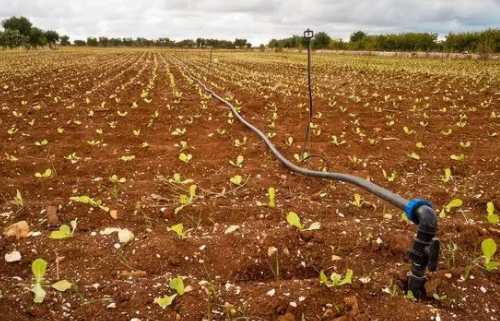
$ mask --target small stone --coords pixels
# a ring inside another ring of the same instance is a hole
[[[334,261],[342,260],[342,258],[341,257],[336,255],[332,255],[331,260]]]
[[[452,274],[450,273],[445,273],[444,276],[445,278],[450,279],[452,278]]]
[[[297,307],[297,303],[295,302],[290,302],[289,305],[295,308]]]
[[[392,215],[387,213],[383,215],[384,219],[391,220],[392,219]]]
[[[487,291],[485,287],[483,285],[482,287],[481,285],[480,290],[482,293],[486,293]]]
[[[120,249],[121,247],[122,246],[118,243],[115,243],[114,246],[115,249]]]
[[[275,289],[272,289],[266,293],[266,295],[271,296],[271,297],[275,295],[276,292]]]
[[[110,210],[109,215],[110,213],[110,216],[114,219],[118,219],[118,211],[116,210]]]
[[[21,253],[18,251],[12,251],[12,252],[5,254],[5,260],[8,264],[9,263],[21,261]]]
[[[28,223],[25,221],[20,221],[18,222],[13,224],[9,226],[5,229],[4,234],[6,237],[10,237],[15,236],[17,239],[28,236],[30,231],[30,227]]]
[[[108,309],[112,309],[116,308],[116,303],[112,302],[114,303],[110,303],[106,308]]]
[[[46,213],[47,220],[47,224],[50,226],[58,226],[60,225],[60,221],[58,215],[58,208],[55,206],[48,206],[46,210],[47,210],[47,215]]]
[[[268,248],[268,256],[270,256],[270,257],[274,255],[274,254],[278,252],[278,249],[276,247],[272,246]]]
[[[130,230],[126,229],[123,229],[118,231],[118,237],[120,242],[123,243],[127,243],[133,240],[134,239],[134,235]]]

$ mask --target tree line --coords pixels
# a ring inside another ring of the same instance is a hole
[[[500,29],[490,29],[474,32],[451,33],[447,34],[445,40],[438,41],[438,33],[413,32],[394,34],[385,34],[371,35],[361,31],[351,34],[349,41],[345,42],[341,39],[334,39],[324,32],[318,32],[314,37],[312,43],[312,49],[353,50],[380,51],[420,51],[459,52],[472,52],[485,55],[493,53],[500,53]],[[308,46],[307,40],[301,36],[296,35],[291,37],[282,39],[273,39],[269,42],[268,47],[277,49],[290,48],[302,49]]]
[[[85,40],[74,40],[72,45],[77,46],[102,47],[166,47],[189,48],[206,48],[229,49],[236,49],[251,48],[252,44],[245,39],[240,39],[236,38],[235,41],[197,38],[196,40],[188,39],[177,41],[167,38],[149,39],[140,37],[134,38],[127,37],[123,38],[93,37],[89,37]],[[71,45],[69,36],[65,35],[61,36],[55,31],[51,30],[44,31],[38,27],[34,27],[32,23],[25,17],[14,17],[3,20],[1,24],[4,30],[0,32],[0,46],[4,48],[15,48],[23,46],[28,49],[31,48],[44,47],[47,45],[51,48],[55,48],[56,45],[67,46]]]

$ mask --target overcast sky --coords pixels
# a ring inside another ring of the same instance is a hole
[[[282,38],[301,33],[309,27],[315,31],[324,31],[333,37],[347,39],[351,33],[360,30],[370,33],[403,32],[408,31],[430,31],[439,33],[441,38],[450,31],[471,31],[500,26],[500,0],[290,0],[286,1],[268,0],[78,0],[0,0],[0,19],[21,15],[27,17],[37,26],[43,29],[51,29],[70,36],[71,40],[84,39],[89,36],[126,37],[144,37],[149,38],[168,37],[175,40],[200,38],[214,38],[232,40],[237,37],[247,39],[255,45],[266,43],[273,38]]]

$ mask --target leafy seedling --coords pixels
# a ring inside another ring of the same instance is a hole
[[[76,229],[77,225],[77,219],[70,221],[70,223],[71,227],[65,224],[60,226],[59,230],[55,231],[52,231],[49,237],[49,238],[54,239],[64,239],[73,237],[73,235]]]
[[[176,296],[177,298],[177,294],[174,294],[170,296],[165,296],[161,298],[158,298],[155,300],[158,305],[163,309],[168,306],[170,306],[173,302],[175,298]]]
[[[448,203],[448,204],[444,206],[439,215],[440,218],[446,218],[448,213],[449,214],[452,210],[452,209],[461,207],[462,205],[463,204],[461,199],[453,199],[453,200]]]
[[[125,156],[121,156],[119,159],[125,162],[129,162],[133,160],[134,158],[135,160],[135,156],[133,155],[123,155]]]
[[[101,209],[106,212],[110,211],[109,210],[109,208],[105,207],[101,200],[95,200],[89,197],[89,196],[84,195],[82,196],[70,197],[70,200],[78,203],[87,204],[91,205],[92,207],[96,207]]]
[[[234,184],[234,185],[241,186],[242,186],[243,180],[242,176],[240,175],[236,175],[230,178],[230,182]]]
[[[195,181],[192,179],[187,179],[183,180],[181,179],[181,175],[177,173],[174,173],[173,178],[168,180],[172,183],[187,184],[192,183]]]
[[[359,194],[355,193],[357,194],[354,194],[354,199],[353,201],[349,201],[349,203],[359,208],[361,208],[363,206],[364,202]]]
[[[338,287],[347,284],[351,284],[352,282],[353,271],[351,269],[347,269],[344,278],[341,277],[341,275],[334,272],[331,275],[329,280],[322,269],[320,272],[320,279],[321,283],[322,283],[329,288],[332,287]]]
[[[50,283],[44,278],[46,272],[47,262],[42,259],[37,259],[32,262],[32,271],[34,278],[34,283],[32,286],[31,290],[34,294],[34,303],[42,303],[46,295],[45,287]],[[66,280],[62,280],[51,285],[51,287],[58,291],[63,292],[71,288],[72,284]]]
[[[180,153],[179,157],[179,161],[180,160],[185,163],[189,163],[193,157],[192,154],[190,154]]]
[[[456,155],[454,154],[450,156],[451,159],[457,161],[463,161],[465,159],[465,155],[462,153],[463,154]]]
[[[173,278],[175,279],[171,279],[169,283],[169,287],[174,290],[176,290],[177,294],[181,296],[184,295],[185,291],[185,289],[183,281],[181,278]]]
[[[236,160],[236,162],[235,162],[231,160],[229,162],[233,167],[237,167],[241,168],[244,160],[244,157],[241,155],[239,155]]]
[[[413,152],[411,154],[407,154],[408,158],[415,160],[420,160],[420,156],[417,153]]]
[[[245,137],[241,140],[237,139],[235,139],[235,147],[239,147],[244,146],[247,142],[247,137]]]
[[[499,215],[497,214],[495,214],[495,210],[493,202],[488,202],[487,205],[487,211],[488,215],[487,218],[489,223],[491,224],[495,224],[499,223]]]
[[[191,185],[189,188],[189,196],[185,195],[186,194],[181,194],[179,197],[180,203],[181,201],[181,206],[180,206],[176,208],[175,207],[174,214],[176,214],[186,206],[192,204],[196,196],[196,185]]]
[[[40,172],[35,173],[35,177],[36,177],[42,180],[43,179],[47,179],[53,176],[53,171],[50,169],[46,169],[44,173],[38,173]]]
[[[389,182],[393,182],[395,180],[396,176],[396,172],[394,171],[393,170],[390,176],[389,176],[384,169],[382,169],[383,175],[385,179]]]
[[[305,231],[319,230],[320,228],[320,224],[319,222],[315,222],[310,225],[307,229],[303,227],[303,226],[299,217],[295,212],[289,212],[286,218],[287,222],[292,226],[296,227],[299,231],[301,233]]]
[[[497,245],[493,239],[492,238],[488,238],[483,241],[481,245],[482,250],[484,259],[485,260],[484,265],[484,266],[488,272],[489,272],[495,269],[500,266],[500,262],[497,262],[492,260],[494,255],[495,255],[497,249]]]
[[[441,176],[441,180],[446,183],[452,180],[453,179],[450,168],[445,168],[444,171],[444,176]]]
[[[293,137],[288,137],[286,141],[286,145],[289,147],[292,145],[294,140]]]
[[[339,141],[336,135],[333,135],[331,136],[332,142],[335,146],[339,146],[344,144],[347,142],[344,140]]]
[[[269,198],[268,206],[271,208],[274,208],[275,206],[275,189],[272,187],[271,186],[268,190]]]
[[[184,231],[184,227],[182,223],[178,224],[177,224],[170,227],[171,230],[175,233],[182,239],[186,238],[187,232],[190,230]]]
[[[23,199],[21,194],[19,190],[16,190],[16,196],[14,196],[12,201],[10,202],[15,205],[16,205],[17,211],[15,212],[19,213],[22,210],[23,206]]]

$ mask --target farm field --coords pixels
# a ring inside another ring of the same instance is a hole
[[[314,115],[308,152],[328,159],[328,166],[316,157],[303,165],[298,161],[309,113],[305,55],[281,53],[214,52],[211,64],[209,51],[115,50],[61,50],[0,53],[0,223],[3,232],[0,238],[0,309],[3,320],[402,320],[500,320],[500,269],[486,270],[482,242],[488,238],[500,245],[500,61],[440,60],[313,55]],[[404,296],[403,286],[410,265],[403,260],[416,232],[415,225],[402,217],[402,211],[356,187],[343,183],[313,178],[289,172],[271,154],[260,138],[240,123],[222,103],[214,99],[191,78],[190,73],[237,106],[245,118],[264,132],[287,158],[306,168],[353,174],[380,185],[408,199],[421,198],[431,201],[440,217],[438,223],[441,252],[437,272],[427,272],[426,298],[416,301]],[[38,283],[47,292],[42,303],[34,303],[32,263],[38,258],[47,262],[45,280]],[[326,286],[319,281],[320,273],[345,275],[352,269],[352,283]],[[319,229],[301,231],[287,222],[288,213],[296,212],[305,228],[321,223]],[[71,283],[65,292],[56,291],[51,285],[64,279]],[[8,263],[2,257],[17,250],[21,255],[20,261]],[[494,253],[489,263],[500,261],[500,253]],[[185,294],[176,286],[182,278]],[[24,220],[29,226],[11,226]]]

